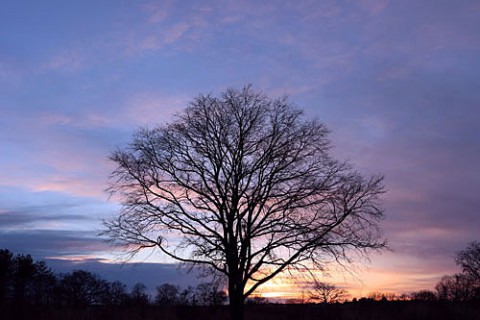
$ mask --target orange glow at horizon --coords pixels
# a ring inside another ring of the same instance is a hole
[[[336,273],[331,273],[327,276],[318,275],[319,280],[336,286],[346,291],[346,299],[350,300],[354,298],[368,297],[372,293],[392,294],[398,296],[425,289],[433,291],[435,283],[440,279],[441,274],[432,273],[430,276],[413,275],[406,272],[383,272],[371,270],[370,272],[364,272],[346,277],[346,275],[340,272]],[[303,273],[289,275],[281,274],[258,288],[252,295],[252,297],[261,297],[269,299],[277,299],[281,300],[294,299],[308,299],[309,284],[311,280]]]
[[[352,273],[339,269],[335,269],[330,272],[290,270],[278,275],[271,280],[258,287],[251,297],[261,297],[273,300],[283,301],[291,299],[308,300],[309,285],[312,281],[311,273],[316,274],[318,280],[327,283],[332,284],[346,291],[346,299],[350,300],[354,298],[368,297],[371,293],[393,294],[398,296],[426,289],[434,290],[435,285],[446,272],[440,268],[436,270],[431,270],[427,275],[416,260],[406,261],[395,269],[387,271],[382,267],[382,263],[386,263],[389,255],[385,253],[373,267],[363,267],[353,268]],[[81,264],[92,260],[104,264],[117,264],[120,260],[106,253],[101,255],[86,255],[52,256],[46,258],[69,261],[75,264]],[[126,263],[148,263],[144,257],[138,257]],[[154,263],[166,263],[166,261],[150,261]],[[251,287],[247,286],[246,291]]]

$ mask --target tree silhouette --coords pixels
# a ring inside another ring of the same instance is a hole
[[[335,285],[319,281],[315,279],[312,288],[308,291],[309,299],[315,301],[323,303],[336,303],[342,301],[345,297],[347,293],[344,289],[339,288]]]
[[[57,283],[57,279],[53,271],[48,267],[44,261],[38,261],[34,263],[35,271],[32,279],[29,286],[29,300],[32,304],[37,305],[50,305],[54,302],[55,296],[55,290]]]
[[[22,304],[26,302],[29,294],[29,290],[33,281],[34,276],[36,272],[36,267],[34,261],[30,255],[17,255],[13,261],[14,265],[13,280],[13,299],[14,303],[18,304]]]
[[[12,279],[12,274],[14,269],[13,254],[9,250],[5,249],[1,249],[0,252],[0,305],[6,303],[9,296],[11,283]]]
[[[157,305],[166,306],[171,306],[178,305],[180,300],[180,287],[171,284],[165,283],[156,288],[157,290],[156,296],[155,298],[155,302]]]
[[[460,273],[461,274],[447,275],[443,276],[441,280],[437,284],[435,288],[437,291],[439,300],[462,301],[468,301],[473,300],[476,296],[477,289],[472,283],[472,279],[468,275]]]
[[[219,281],[213,281],[201,283],[197,286],[196,291],[197,303],[201,305],[208,305],[215,306],[222,305],[226,302],[227,298],[225,293],[222,289]]]
[[[229,300],[232,319],[242,319],[244,300],[260,286],[289,268],[302,267],[325,267],[325,261],[349,261],[351,248],[364,253],[367,249],[384,247],[384,243],[380,240],[376,221],[384,216],[378,202],[379,196],[384,190],[381,176],[365,178],[346,163],[335,160],[329,153],[331,147],[325,125],[315,119],[308,119],[285,98],[272,99],[245,86],[242,90],[229,89],[218,98],[211,95],[199,95],[173,122],[150,129],[139,129],[130,145],[113,153],[110,158],[118,165],[112,176],[111,191],[122,198],[123,208],[116,218],[106,222],[107,233],[114,243],[127,247],[134,252],[149,247],[156,247],[167,256],[186,263],[213,269],[227,278]]]
[[[428,290],[419,290],[421,291],[417,291],[410,294],[410,298],[413,300],[420,301],[433,301],[437,300],[437,296],[434,291]]]
[[[462,250],[457,253],[456,262],[462,269],[464,273],[468,274],[473,280],[480,284],[480,242],[475,241],[470,243],[469,243],[467,247],[463,250]]]
[[[115,281],[109,284],[108,296],[108,300],[107,298],[109,304],[116,305],[118,306],[123,305],[128,302],[129,298],[129,296],[126,289],[126,285],[123,283],[119,281]]]
[[[81,270],[76,270],[63,276],[60,282],[60,292],[62,301],[67,305],[78,306],[83,306],[108,303],[108,294],[109,287],[107,281],[87,271]]]
[[[179,305],[183,306],[187,305],[191,305],[192,306],[197,304],[196,299],[195,291],[194,290],[191,286],[187,286],[187,288],[182,289],[180,293],[179,294]]]
[[[149,304],[150,303],[150,299],[148,294],[147,293],[147,287],[142,283],[136,283],[133,287],[130,293],[130,301],[132,305],[140,306],[144,306]]]

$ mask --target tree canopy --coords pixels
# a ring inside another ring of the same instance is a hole
[[[112,153],[111,158],[117,166],[112,175],[111,191],[122,199],[122,210],[115,218],[106,222],[107,232],[113,242],[134,251],[149,247],[156,247],[165,255],[180,261],[207,268],[224,275],[228,280],[228,295],[235,318],[241,318],[241,308],[246,298],[260,286],[288,268],[295,267],[315,266],[323,268],[326,261],[350,259],[350,249],[361,251],[384,246],[377,223],[384,216],[378,198],[384,191],[382,176],[364,177],[349,164],[335,159],[330,154],[331,147],[326,126],[317,119],[309,119],[286,98],[272,99],[248,86],[240,90],[228,89],[218,97],[211,95],[200,95],[169,123],[138,130],[130,144]]]
[[[466,248],[462,250],[457,253],[456,262],[462,269],[462,270],[478,283],[480,283],[480,241],[474,241],[469,243]]]

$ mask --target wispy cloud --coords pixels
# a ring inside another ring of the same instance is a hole
[[[52,230],[33,230],[31,231],[1,232],[0,238],[4,247],[15,253],[28,253],[36,257],[42,257],[49,256],[54,254],[61,255],[98,254],[110,250],[109,246],[91,232],[80,232]]]
[[[166,1],[156,2],[152,1],[147,3],[142,6],[143,10],[148,14],[147,20],[148,22],[154,24],[161,22],[165,20],[169,13],[169,11],[172,5],[172,1]]]
[[[50,58],[42,68],[46,70],[63,71],[71,72],[78,71],[83,67],[84,67],[87,62],[88,58],[85,53],[80,50],[75,50],[71,49]]]
[[[152,92],[147,91],[143,92],[139,92],[129,97],[125,104],[121,116],[118,120],[123,123],[127,121],[135,126],[148,125],[162,123],[166,121],[176,113],[183,109],[191,98],[180,96],[173,96],[166,95],[160,92]]]
[[[367,10],[370,15],[375,16],[380,15],[385,9],[388,5],[390,1],[388,0],[363,0],[359,1],[360,5],[366,10]]]

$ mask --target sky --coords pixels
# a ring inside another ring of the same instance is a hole
[[[471,242],[480,238],[480,1],[451,0],[261,1],[62,1],[3,0],[0,4],[0,247],[16,253],[27,253],[63,271],[82,267],[111,277],[119,275],[126,284],[139,280],[185,284],[186,275],[173,271],[169,261],[156,252],[148,252],[131,261],[144,263],[132,265],[122,263],[125,256],[98,236],[103,227],[101,221],[115,215],[120,206],[105,190],[114,165],[107,157],[112,151],[127,144],[138,127],[166,123],[200,93],[217,95],[228,88],[240,88],[247,84],[273,98],[285,95],[309,117],[317,117],[330,128],[334,154],[338,159],[350,161],[364,175],[384,174],[387,191],[382,200],[386,216],[382,226],[390,250],[371,254],[369,261],[359,261],[350,272],[339,272],[335,267],[325,279],[362,296],[372,291],[405,292],[433,288],[442,275],[461,271],[454,264],[455,253]],[[265,295],[292,294],[291,280],[278,279],[264,288]]]

